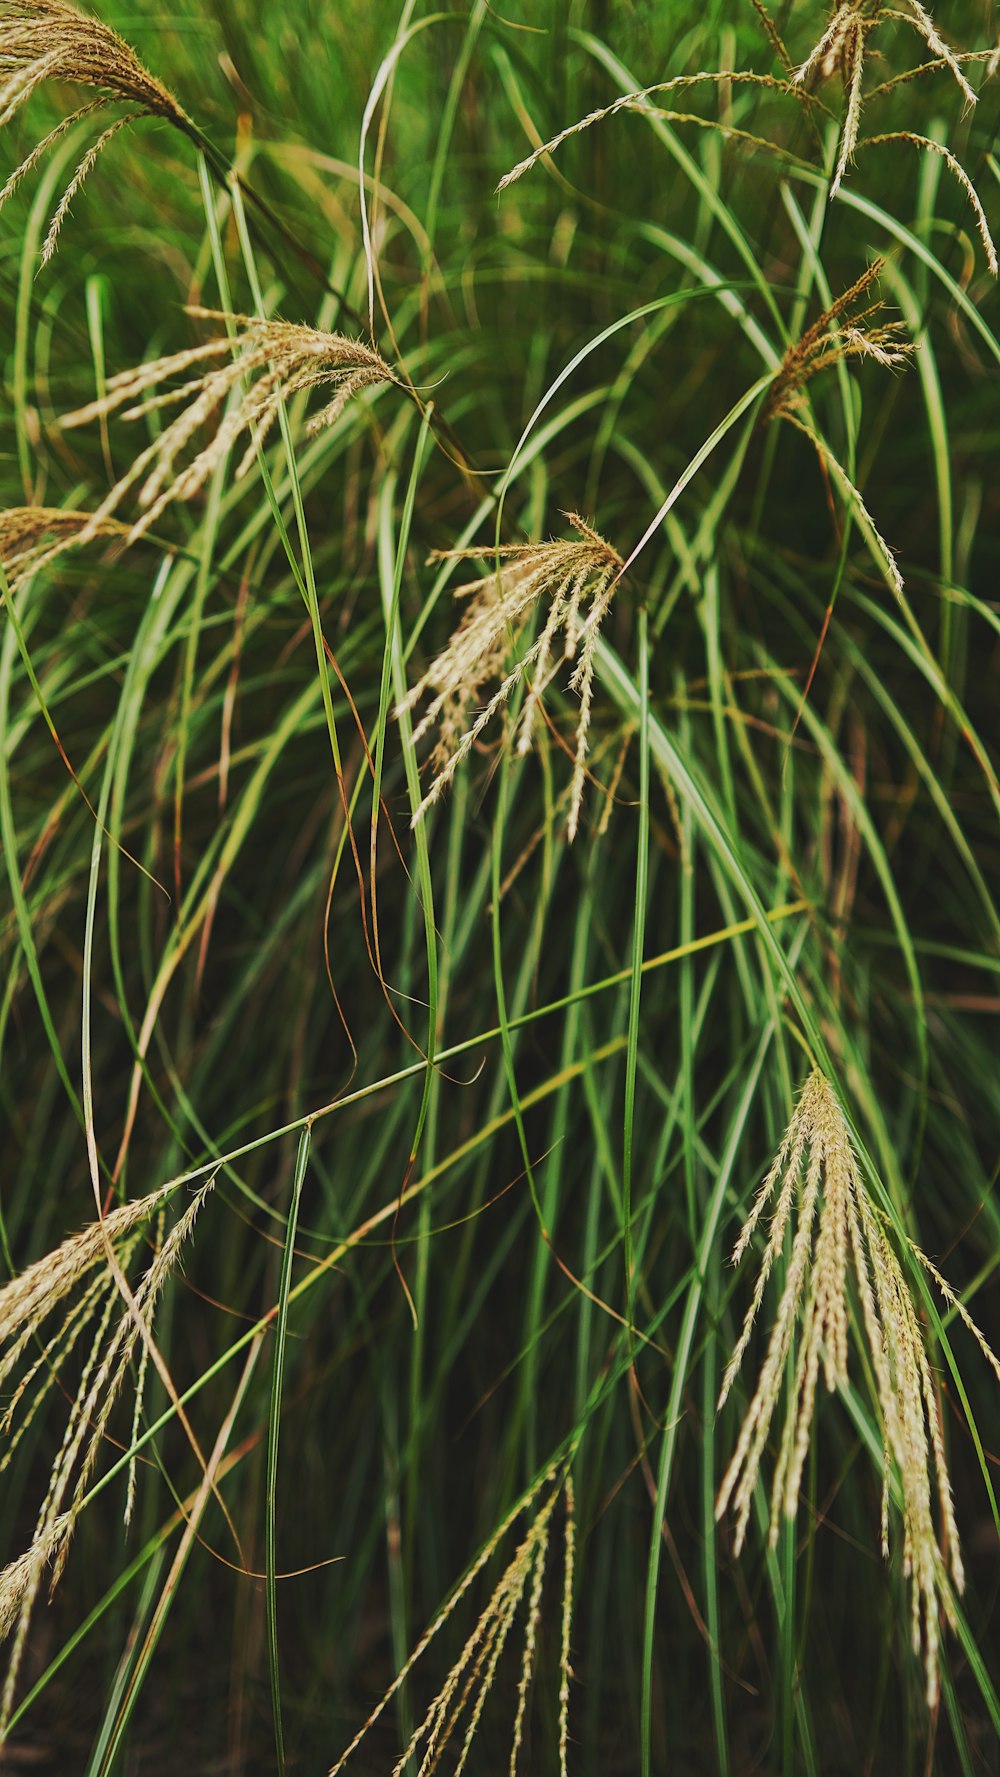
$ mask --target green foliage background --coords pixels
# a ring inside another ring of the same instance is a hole
[[[570,1765],[575,1772],[993,1772],[998,1754],[996,1386],[966,1332],[924,1300],[970,1580],[944,1659],[940,1715],[928,1718],[898,1553],[879,1555],[880,1436],[860,1350],[849,1397],[822,1400],[798,1519],[767,1552],[766,1506],[738,1564],[712,1507],[741,1413],[713,1407],[751,1286],[725,1260],[812,1055],[828,1068],[892,1212],[996,1331],[997,963],[998,303],[966,196],[940,159],[899,143],[865,151],[831,202],[842,86],[827,82],[817,128],[785,93],[736,85],[665,99],[714,127],[627,112],[579,135],[498,199],[496,181],[541,140],[626,91],[705,68],[782,72],[751,4],[596,4],[252,7],[235,0],[106,13],[281,222],[248,203],[242,239],[229,193],[167,125],[142,121],[116,138],[75,203],[54,262],[38,273],[38,245],[92,126],[71,132],[4,210],[0,281],[6,345],[0,465],[4,505],[94,506],[137,449],[135,425],[62,432],[59,415],[99,395],[109,374],[204,337],[186,302],[362,331],[368,302],[357,167],[364,109],[385,58],[400,51],[362,147],[381,285],[375,336],[434,411],[385,388],[309,443],[299,404],[288,415],[303,527],[282,439],[266,448],[288,550],[257,470],[168,515],[133,551],[73,553],[22,586],[0,623],[3,1244],[12,1269],[38,1257],[94,1213],[84,1137],[82,1030],[91,1046],[93,1125],[106,1177],[127,1197],[188,1173],[217,1178],[156,1334],[206,1449],[229,1408],[254,1327],[279,1301],[299,1132],[310,1117],[279,1386],[269,1337],[241,1401],[223,1490],[253,1574],[276,1573],[277,1669],[289,1770],[330,1767],[476,1552],[537,1473],[572,1448],[578,1511]],[[11,1745],[65,1770],[274,1771],[265,1581],[248,1576],[214,1502],[177,1584],[169,1574],[178,1520],[199,1472],[156,1381],[146,1389],[137,1521],[123,1543],[121,1450],[110,1450],[59,1591],[34,1628]],[[761,397],[725,429],[621,585],[601,658],[584,831],[564,839],[574,698],[560,695],[532,756],[480,752],[425,827],[409,832],[418,765],[390,709],[452,627],[454,567],[425,566],[430,549],[565,534],[564,511],[581,511],[627,556],[692,460],[788,344],[879,253],[883,294],[921,344],[906,372],[839,367],[809,389],[815,421],[899,558],[904,601],[806,438],[760,421]],[[941,71],[872,102],[861,132],[913,129],[950,145],[997,219],[996,80],[970,116]],[[388,1771],[486,1600],[474,1590],[357,1757],[359,1771]],[[6,1559],[25,1547],[61,1429],[58,1389],[4,1477],[0,1521]],[[549,1576],[525,1769],[557,1771],[558,1580]],[[500,1667],[468,1768],[507,1769],[517,1658]],[[889,18],[872,37],[872,83],[927,59],[915,33]],[[7,133],[11,167],[70,104],[49,91]],[[992,48],[991,8],[965,0],[940,21],[954,44]],[[828,22],[819,4],[774,14],[797,62]],[[337,780],[315,632],[330,646]],[[268,1489],[268,1429],[282,1427],[275,1488]]]

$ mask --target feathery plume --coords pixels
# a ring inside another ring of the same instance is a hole
[[[870,1355],[884,1443],[882,1544],[888,1555],[889,1479],[895,1471],[901,1500],[903,1569],[911,1584],[913,1647],[924,1663],[928,1702],[933,1707],[938,1695],[939,1614],[954,1625],[953,1591],[962,1592],[964,1579],[936,1390],[913,1297],[881,1216],[873,1207],[861,1176],[846,1120],[829,1081],[816,1068],[807,1080],[771,1170],[761,1186],[735,1246],[733,1262],[740,1262],[767,1209],[771,1218],[751,1303],[723,1378],[718,1405],[721,1410],[739,1373],[771,1271],[790,1235],[783,1287],[758,1380],[717,1498],[716,1517],[735,1511],[735,1552],[742,1548],[769,1432],[785,1385],[796,1332],[798,1341],[771,1490],[770,1541],[775,1544],[782,1516],[795,1518],[821,1374],[829,1392],[848,1386],[848,1286],[853,1274],[862,1333]],[[930,1262],[916,1254],[988,1352],[983,1337]]]
[[[851,358],[869,359],[883,367],[891,369],[906,363],[916,346],[903,336],[903,322],[881,320],[886,305],[879,299],[851,313],[877,279],[886,261],[877,258],[787,349],[763,412],[765,424],[781,418],[796,426],[808,438],[858,514],[898,598],[903,592],[903,582],[894,554],[869,513],[858,490],[809,419],[805,388],[820,371],[839,361]]]
[[[432,1777],[468,1711],[462,1743],[453,1768],[456,1777],[465,1769],[481,1716],[520,1605],[527,1596],[525,1630],[508,1776],[516,1777],[522,1747],[528,1695],[534,1675],[544,1579],[554,1511],[560,1497],[564,1503],[564,1564],[562,1593],[559,1710],[559,1774],[566,1777],[568,1744],[569,1656],[575,1545],[574,1495],[570,1476],[558,1480],[554,1466],[541,1475],[515,1510],[499,1526],[468,1573],[419,1642],[387,1692],[329,1774],[337,1777],[498,1547],[517,1519],[550,1487],[438,1693],[393,1768],[391,1777],[400,1777],[419,1754],[418,1777]]]
[[[0,1290],[0,1385],[16,1369],[29,1342],[56,1310],[66,1305],[63,1321],[21,1380],[4,1415],[2,1429],[8,1435],[23,1403],[25,1413],[13,1442],[23,1433],[85,1330],[89,1328],[89,1345],[29,1548],[0,1573],[0,1639],[14,1635],[0,1706],[0,1744],[6,1735],[30,1619],[46,1569],[51,1569],[51,1586],[57,1585],[66,1561],[75,1524],[102,1447],[107,1426],[142,1333],[128,1305],[112,1327],[116,1309],[122,1308],[118,1284],[107,1263],[109,1243],[123,1269],[133,1256],[141,1224],[160,1211],[173,1187],[169,1184],[143,1198],[122,1205],[74,1236]],[[214,1180],[200,1190],[159,1246],[134,1292],[135,1307],[147,1332],[151,1330],[157,1303]],[[128,1506],[135,1492],[130,1478]]]
[[[431,759],[436,771],[431,786],[413,817],[414,825],[440,797],[490,721],[505,707],[522,682],[530,683],[514,732],[519,754],[529,751],[543,697],[567,660],[576,660],[568,685],[580,698],[568,821],[569,838],[577,833],[585,783],[593,692],[596,642],[625,565],[617,551],[577,514],[564,515],[577,535],[569,540],[499,547],[499,565],[482,578],[458,587],[454,596],[468,600],[466,613],[448,643],[407,696],[397,715],[430,694],[430,701],[413,734],[415,743],[436,726],[437,738]],[[548,601],[540,634],[509,667],[509,659],[538,607]],[[483,550],[436,551],[431,560],[483,560]]]
[[[853,314],[849,313],[878,280],[886,260],[877,257],[848,289],[842,292],[787,349],[764,410],[765,421],[790,416],[804,407],[803,390],[816,374],[840,360],[850,358],[869,358],[886,368],[904,364],[916,347],[906,338],[903,322],[879,320],[887,307],[880,298]]]
[[[976,104],[976,95],[964,74],[958,58],[939,35],[931,17],[919,0],[902,0],[899,7],[886,8],[879,0],[846,0],[834,6],[830,22],[813,49],[792,75],[792,85],[808,90],[839,72],[847,98],[837,164],[831,187],[831,196],[838,190],[857,147],[862,108],[864,63],[867,37],[885,18],[907,22],[926,44],[939,64],[947,68],[960,88],[967,108]]]
[[[127,531],[130,542],[147,532],[170,502],[195,498],[236,441],[249,434],[249,441],[236,471],[237,480],[246,473],[280,413],[282,402],[301,392],[317,389],[334,390],[324,407],[308,422],[310,437],[334,424],[351,398],[367,387],[399,381],[375,349],[360,342],[295,323],[251,317],[191,306],[185,311],[194,318],[226,323],[234,331],[120,373],[109,379],[106,395],[62,418],[67,429],[121,411],[131,421],[178,406],[182,409],[138,456],[85,526],[81,541],[96,533],[139,482],[138,502],[145,510]],[[230,402],[211,441],[175,476],[175,464],[213,415],[226,403]],[[186,378],[179,386],[164,391],[158,386],[178,375]]]
[[[41,85],[49,81],[94,89],[98,96],[66,117],[42,138],[13,172],[0,193],[0,207],[55,142],[75,124],[120,101],[130,108],[103,130],[80,161],[55,212],[42,251],[43,263],[52,257],[67,210],[105,146],[119,130],[142,116],[160,117],[193,138],[194,126],[172,93],[146,69],[129,45],[113,29],[62,0],[0,0],[0,125],[10,122]]]
[[[12,508],[0,513],[0,556],[9,587],[13,590],[42,566],[90,537],[97,536],[127,541],[129,528],[108,518],[94,525],[94,515],[85,512],[53,508],[29,506]]]

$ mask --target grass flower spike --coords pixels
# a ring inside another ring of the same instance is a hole
[[[137,484],[143,513],[130,527],[130,541],[147,532],[170,502],[195,498],[238,440],[250,436],[235,475],[245,475],[279,414],[282,402],[301,392],[323,389],[334,392],[308,425],[310,436],[334,424],[351,398],[365,388],[398,380],[389,366],[374,349],[360,342],[299,324],[231,315],[194,306],[186,311],[195,318],[227,323],[233,330],[182,351],[138,366],[109,379],[107,395],[64,417],[63,426],[74,427],[124,409],[125,419],[136,420],[180,405],[181,411],[139,454],[83,530],[81,541],[95,534]],[[174,472],[179,459],[223,405],[227,407],[214,435],[179,473]],[[177,376],[186,378],[179,386],[165,391],[159,386]]]
[[[822,370],[839,361],[850,358],[867,358],[884,367],[893,368],[905,363],[916,347],[906,337],[903,322],[881,320],[886,306],[879,297],[858,311],[855,305],[865,297],[877,281],[886,261],[877,258],[858,279],[832,302],[786,352],[765,409],[765,418],[793,417],[805,407],[803,392],[809,382]]]
[[[523,1645],[508,1769],[509,1777],[516,1777],[523,1745],[528,1697],[536,1666],[543,1591],[553,1514],[561,1497],[564,1511],[563,1568],[561,1607],[558,1713],[558,1777],[568,1777],[570,1642],[575,1553],[575,1511],[572,1481],[568,1475],[558,1481],[550,1469],[538,1479],[525,1500],[501,1523],[468,1573],[425,1633],[381,1701],[331,1771],[329,1777],[337,1777],[469,1589],[518,1517],[549,1487],[548,1495],[541,1503],[439,1691],[392,1769],[392,1777],[416,1768],[419,1777],[432,1777],[461,1725],[463,1737],[452,1770],[456,1777],[464,1770],[506,1644],[521,1605],[527,1599]]]
[[[578,829],[586,775],[597,638],[624,566],[616,550],[577,514],[565,514],[576,535],[571,540],[500,547],[498,566],[490,573],[457,589],[455,596],[468,600],[466,613],[444,649],[407,696],[406,707],[414,707],[428,694],[431,699],[413,734],[417,743],[435,727],[438,735],[432,756],[436,774],[414,817],[415,822],[436,802],[493,717],[508,704],[520,684],[529,683],[515,729],[515,746],[522,755],[530,749],[543,697],[567,661],[576,660],[568,685],[579,699],[568,827],[571,840]],[[539,606],[546,607],[539,635],[510,666],[510,657]],[[431,560],[482,560],[483,550],[438,551]]]
[[[9,587],[15,588],[47,562],[77,545],[86,532],[87,539],[98,536],[125,541],[128,536],[128,527],[109,519],[101,521],[93,530],[93,514],[68,509],[29,506],[12,508],[0,514],[0,556]]]
[[[3,1467],[44,1400],[58,1383],[72,1402],[29,1548],[0,1572],[0,1637],[14,1636],[0,1704],[0,1743],[9,1721],[30,1619],[45,1572],[51,1568],[53,1586],[60,1578],[80,1510],[103,1444],[106,1430],[142,1334],[129,1307],[123,1309],[118,1284],[106,1261],[110,1243],[123,1270],[133,1257],[140,1227],[162,1213],[171,1185],[144,1198],[124,1204],[67,1241],[0,1290],[0,1386],[17,1373],[33,1340],[42,1352],[27,1365],[6,1406],[1,1426],[9,1441]],[[133,1300],[145,1326],[151,1329],[157,1301],[180,1256],[212,1182],[200,1190],[164,1239],[158,1236],[154,1255],[136,1288]],[[74,1388],[63,1381],[70,1357],[86,1330],[89,1345]],[[134,1498],[134,1474],[130,1469],[127,1518]],[[54,1331],[44,1332],[59,1309],[64,1312]]]
[[[878,1],[873,7],[868,0],[847,0],[835,6],[827,28],[793,76],[794,83],[808,87],[840,72],[847,98],[838,159],[831,192],[836,193],[857,148],[862,105],[866,39],[886,18],[908,22],[923,40],[933,56],[952,73],[968,107],[976,104],[976,95],[962,71],[960,62],[938,33],[931,17],[918,0],[902,0],[901,8],[887,8]]]
[[[188,135],[194,134],[192,122],[172,94],[147,70],[128,44],[113,29],[62,0],[0,0],[0,125],[9,123],[42,84],[48,81],[91,88],[98,96],[67,116],[41,139],[15,170],[0,193],[0,206],[57,140],[79,121],[106,111],[114,103],[123,102],[130,108],[101,131],[78,165],[55,212],[41,254],[46,262],[55,250],[59,232],[70,205],[105,146],[124,126],[142,116],[162,117]]]
[[[870,541],[898,597],[903,592],[903,582],[894,554],[866,508],[859,491],[810,419],[806,387],[818,373],[840,360],[867,359],[886,369],[904,365],[916,347],[904,337],[903,323],[881,319],[886,309],[880,298],[857,310],[857,306],[879,277],[885,260],[876,259],[860,277],[817,317],[808,329],[787,349],[764,410],[764,422],[785,419],[805,434],[868,530]]]
[[[734,1264],[744,1256],[766,1209],[771,1218],[753,1296],[722,1381],[720,1410],[737,1379],[771,1272],[789,1235],[790,1248],[782,1291],[757,1384],[717,1498],[716,1517],[734,1508],[736,1553],[742,1548],[768,1436],[785,1385],[796,1334],[798,1342],[771,1491],[770,1538],[774,1546],[782,1516],[795,1517],[820,1376],[830,1392],[848,1385],[849,1280],[853,1277],[863,1333],[874,1374],[885,1449],[882,1525],[883,1554],[888,1554],[889,1492],[893,1473],[898,1483],[903,1525],[903,1567],[911,1583],[913,1645],[924,1661],[928,1699],[933,1706],[938,1694],[939,1609],[953,1623],[952,1589],[963,1590],[964,1578],[935,1383],[912,1295],[889,1235],[864,1186],[845,1119],[830,1083],[818,1068],[809,1076],[772,1168],[763,1183],[735,1246]],[[996,1371],[996,1360],[965,1310],[960,1312]],[[917,1254],[948,1300],[953,1295],[931,1263]]]

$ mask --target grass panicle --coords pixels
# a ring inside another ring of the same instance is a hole
[[[142,63],[127,42],[106,24],[62,0],[0,0],[0,127],[10,122],[44,83],[87,87],[99,95],[61,120],[31,150],[10,175],[0,194],[0,207],[57,141],[74,125],[102,113],[113,104],[123,102],[130,108],[103,129],[79,162],[54,213],[42,250],[43,263],[52,258],[67,211],[106,145],[125,126],[144,116],[164,119],[187,135],[193,134],[191,121],[175,97]]]
[[[787,349],[764,410],[765,421],[801,414],[805,406],[804,391],[811,380],[823,370],[838,362],[852,358],[869,359],[882,367],[893,368],[905,364],[916,348],[905,336],[905,324],[898,320],[882,321],[887,306],[879,298],[859,310],[855,307],[869,293],[886,265],[882,258],[874,260],[849,288],[843,291]]]
[[[0,514],[0,554],[8,584],[12,590],[56,557],[95,537],[126,543],[130,528],[109,518],[97,520],[90,513],[55,507],[26,506],[11,508]]]
[[[560,1680],[558,1698],[558,1777],[567,1777],[569,1687],[571,1679],[570,1654],[575,1548],[575,1508],[572,1482],[568,1475],[558,1480],[551,1469],[541,1475],[513,1513],[500,1524],[465,1577],[416,1646],[392,1685],[331,1771],[329,1777],[337,1777],[470,1588],[474,1580],[500,1546],[511,1527],[548,1490],[441,1687],[392,1769],[392,1777],[401,1777],[409,1769],[428,1777],[438,1769],[450,1744],[459,1745],[452,1769],[456,1777],[465,1769],[482,1714],[519,1609],[527,1598],[522,1653],[508,1769],[510,1777],[516,1777],[521,1761],[529,1693],[535,1676],[545,1574],[554,1510],[562,1498],[564,1514],[563,1576],[560,1637]]]
[[[575,136],[628,110],[678,122],[701,123],[719,130],[729,139],[745,141],[750,147],[770,146],[764,139],[717,120],[664,111],[651,101],[663,94],[707,86],[728,91],[737,86],[755,86],[785,93],[807,103],[818,103],[816,88],[837,74],[842,79],[846,102],[836,165],[831,184],[831,196],[837,193],[858,149],[904,140],[941,156],[961,184],[973,208],[991,272],[997,276],[997,257],[982,202],[966,170],[943,144],[904,129],[860,139],[867,37],[886,19],[908,22],[929,48],[934,60],[896,79],[918,78],[940,67],[949,71],[960,89],[967,109],[978,101],[962,67],[964,57],[952,51],[939,34],[929,13],[915,0],[903,0],[904,10],[888,8],[867,0],[848,0],[835,6],[827,28],[798,68],[791,68],[781,35],[763,4],[753,1],[776,54],[789,71],[787,80],[748,70],[707,71],[683,75],[622,95],[558,131],[507,172],[499,181],[496,191],[503,192]]]
[[[901,1498],[903,1569],[911,1583],[913,1647],[923,1657],[929,1706],[936,1704],[939,1688],[939,1612],[954,1625],[952,1590],[963,1591],[964,1577],[936,1387],[913,1297],[883,1218],[872,1203],[862,1178],[846,1120],[827,1077],[816,1068],[806,1081],[779,1151],[741,1230],[732,1258],[741,1261],[767,1209],[771,1219],[750,1306],[724,1374],[717,1407],[724,1406],[739,1373],[771,1273],[789,1239],[783,1286],[757,1384],[716,1499],[716,1516],[734,1509],[736,1553],[741,1550],[772,1422],[787,1389],[787,1409],[771,1485],[770,1540],[775,1545],[782,1517],[795,1518],[803,1469],[808,1451],[820,1375],[828,1391],[847,1388],[851,1277],[860,1311],[860,1323],[874,1375],[885,1454],[882,1526],[883,1554],[888,1555],[889,1478],[895,1473]],[[996,1370],[997,1362],[966,1311],[960,1311]],[[933,1267],[920,1255],[949,1300],[955,1299]]]
[[[858,147],[862,109],[864,72],[867,39],[886,19],[905,21],[917,32],[935,59],[953,75],[967,107],[975,106],[978,97],[964,74],[960,60],[941,37],[931,17],[918,0],[901,0],[900,7],[887,8],[878,0],[846,0],[832,7],[832,16],[824,32],[791,77],[794,85],[809,89],[839,74],[847,98],[836,167],[830,193],[837,192]]]
[[[66,1240],[0,1289],[0,1384],[6,1381],[27,1345],[42,1324],[86,1276],[105,1259],[108,1243],[117,1244],[153,1215],[170,1193],[169,1185],[142,1198],[124,1203]]]
[[[418,822],[439,798],[492,719],[507,706],[522,683],[528,688],[515,724],[514,743],[519,755],[530,750],[544,695],[570,659],[575,662],[568,686],[579,698],[567,830],[571,840],[578,830],[586,777],[597,639],[623,572],[623,562],[617,551],[577,514],[564,514],[576,534],[571,540],[499,547],[499,564],[491,573],[457,588],[454,596],[468,601],[466,612],[447,644],[407,696],[404,707],[413,709],[427,696],[430,700],[414,731],[414,743],[435,729],[432,782],[413,818]],[[509,664],[537,610],[544,612],[536,638]],[[482,560],[482,550],[436,551],[431,560]]]
[[[796,427],[810,440],[824,466],[868,526],[874,546],[897,597],[903,594],[903,582],[896,558],[868,510],[859,491],[810,418],[806,390],[814,377],[835,363],[851,359],[868,360],[883,368],[893,369],[905,365],[917,347],[905,336],[904,322],[881,319],[887,310],[880,298],[859,310],[855,308],[876,282],[885,262],[877,258],[787,349],[763,411],[765,424],[781,418]]]
[[[239,439],[250,434],[235,477],[244,477],[277,419],[283,402],[302,392],[333,389],[333,394],[307,424],[310,437],[334,425],[351,399],[365,389],[398,381],[392,369],[372,347],[345,337],[295,323],[235,315],[191,305],[187,311],[194,319],[225,323],[232,331],[111,377],[106,395],[63,417],[63,427],[73,428],[120,411],[127,420],[141,419],[180,405],[181,410],[136,457],[83,529],[81,541],[97,533],[137,484],[142,514],[128,530],[132,541],[147,532],[170,503],[194,499]],[[177,473],[177,461],[223,406],[227,407],[210,441]],[[163,390],[158,386],[179,375],[185,378],[179,387]]]
[[[38,1406],[29,1384],[48,1389],[63,1372],[67,1358],[86,1329],[90,1340],[29,1548],[0,1573],[0,1634],[14,1637],[0,1704],[0,1742],[6,1734],[32,1611],[46,1570],[51,1568],[53,1588],[62,1574],[76,1522],[104,1442],[106,1430],[140,1340],[145,1351],[159,1296],[174,1270],[212,1185],[211,1180],[200,1189],[157,1248],[133,1295],[141,1327],[130,1305],[122,1310],[118,1284],[107,1262],[108,1250],[115,1250],[119,1266],[133,1255],[135,1230],[160,1211],[173,1187],[168,1185],[142,1199],[121,1205],[71,1239],[0,1290],[0,1382],[13,1375],[30,1341],[86,1278],[80,1300],[66,1312],[62,1325],[45,1345],[54,1371],[47,1379],[35,1360],[8,1407],[3,1428],[9,1433],[15,1410],[23,1401],[30,1415]],[[135,1482],[130,1468],[126,1516],[131,1514]]]

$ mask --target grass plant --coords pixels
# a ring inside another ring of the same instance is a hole
[[[449,1773],[989,1776],[1000,1748],[996,1016],[1000,1012],[997,393],[997,33],[980,1],[674,5],[310,0],[297,11],[185,0],[173,10],[0,0],[0,300],[6,317],[0,499],[0,1256],[1,1757],[97,1777],[166,1773]]]

